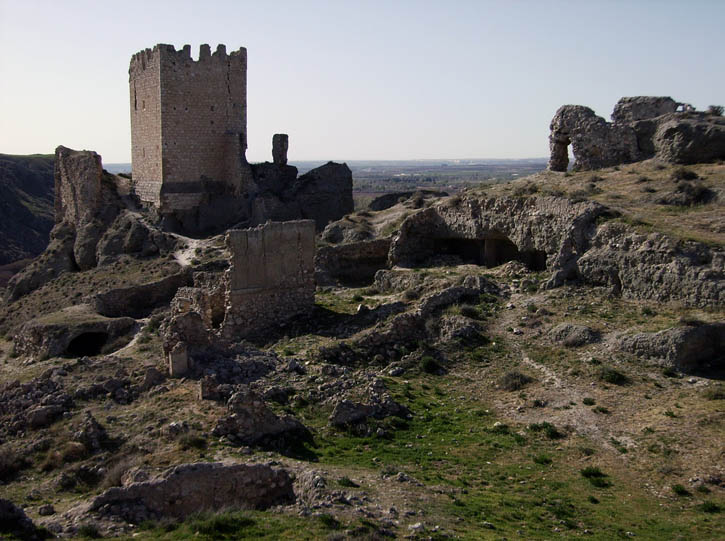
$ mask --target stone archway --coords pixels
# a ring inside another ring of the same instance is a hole
[[[555,137],[552,135],[550,146],[551,156],[550,154],[549,169],[552,171],[558,171],[565,172],[568,170],[569,160],[569,147],[571,143],[571,138],[567,135],[559,135]]]

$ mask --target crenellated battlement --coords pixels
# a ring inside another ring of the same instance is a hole
[[[225,44],[219,44],[212,54],[209,44],[200,44],[198,60],[194,60],[191,55],[191,46],[187,44],[177,51],[174,45],[166,44],[158,44],[152,48],[147,48],[133,55],[130,62],[129,73],[130,77],[150,67],[158,66],[160,62],[182,63],[202,67],[211,62],[224,62],[246,66],[247,56],[246,48],[242,47],[238,50],[227,53]]]

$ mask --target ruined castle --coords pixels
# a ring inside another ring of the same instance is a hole
[[[202,233],[221,230],[233,224],[253,225],[272,220],[314,219],[319,227],[352,211],[352,176],[346,165],[328,164],[297,179],[297,169],[287,165],[287,134],[275,134],[273,138],[273,163],[255,167],[247,163],[247,53],[245,47],[227,54],[225,45],[219,45],[213,54],[208,44],[201,46],[198,60],[192,59],[189,44],[177,51],[173,45],[160,44],[132,55],[129,70],[133,189],[139,200],[157,210],[169,228],[188,233]]]

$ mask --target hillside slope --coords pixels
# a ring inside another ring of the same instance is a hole
[[[43,251],[48,243],[49,233],[53,225],[53,157],[49,155],[37,155],[21,156],[0,154],[0,265],[5,265],[14,261],[34,257]]]

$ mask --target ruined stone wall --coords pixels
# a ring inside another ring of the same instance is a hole
[[[186,210],[198,207],[206,193],[229,192],[238,193],[251,182],[251,174],[244,155],[247,147],[246,126],[246,48],[227,54],[223,44],[212,55],[208,45],[201,45],[199,60],[192,60],[189,45],[178,51],[171,45],[158,44],[154,49],[140,52],[132,57],[130,71],[133,176],[140,199],[162,206],[162,210]]]
[[[55,192],[55,222],[59,223],[63,221],[78,225],[86,221],[90,221],[101,205],[103,197],[101,188],[102,170],[101,158],[97,153],[90,151],[76,151],[59,145],[56,150],[56,156],[54,168]]]
[[[553,171],[566,171],[569,165],[568,148],[571,144],[575,162],[572,167],[576,170],[591,170],[653,158],[672,163],[697,163],[725,158],[725,124],[719,116],[695,111],[690,105],[677,102],[669,97],[638,96],[621,98],[614,108],[611,124],[597,115],[590,108],[578,105],[564,105],[558,109],[550,125],[550,158],[548,168]]]
[[[232,255],[230,268],[227,272],[226,314],[222,327],[222,337],[232,341],[257,334],[297,315],[311,312],[314,304],[314,289],[315,222],[311,220],[303,220],[282,223],[272,222],[258,228],[228,231],[226,238],[227,246]]]

